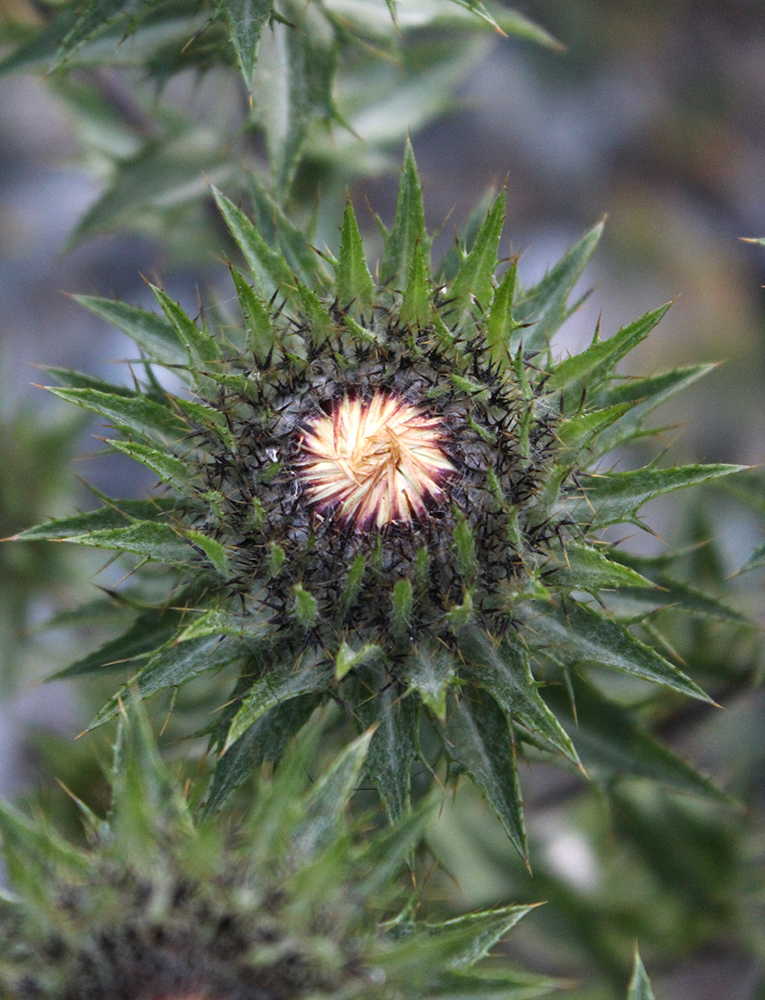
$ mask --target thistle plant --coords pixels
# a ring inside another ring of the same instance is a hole
[[[568,300],[597,243],[600,226],[588,233],[531,289],[520,289],[515,259],[503,259],[504,192],[433,269],[417,165],[407,148],[392,228],[380,223],[382,258],[371,271],[351,203],[345,207],[338,253],[315,249],[274,204],[275,239],[269,244],[242,210],[216,190],[215,198],[249,273],[230,265],[240,316],[215,308],[193,319],[159,287],[152,288],[162,314],[85,296],[79,301],[130,334],[140,349],[134,388],[112,386],[79,373],[57,371],[53,394],[99,415],[119,433],[106,444],[151,468],[161,486],[149,501],[106,500],[99,509],[24,531],[19,539],[53,539],[111,550],[135,562],[124,602],[138,610],[128,631],[56,676],[127,673],[126,681],[96,716],[94,727],[116,715],[132,687],[144,699],[222,670],[215,719],[206,731],[216,759],[205,808],[212,812],[263,760],[273,760],[319,704],[334,700],[357,731],[376,725],[365,766],[393,820],[407,812],[416,761],[434,769],[442,757],[451,776],[466,772],[480,787],[523,857],[527,851],[516,760],[527,752],[581,768],[576,736],[566,718],[581,696],[618,715],[619,697],[595,682],[601,668],[696,699],[710,700],[686,673],[635,630],[634,599],[694,606],[693,594],[657,588],[600,536],[603,529],[620,524],[641,526],[640,507],[656,496],[731,473],[725,465],[614,470],[621,449],[646,435],[645,420],[659,403],[703,374],[705,365],[640,378],[619,376],[615,367],[658,323],[666,309],[660,308],[573,356],[557,356],[551,339],[571,311]],[[185,391],[169,393],[154,372],[167,367],[184,381]],[[677,763],[680,784],[704,791],[709,783]]]
[[[139,711],[122,712],[115,750],[110,813],[104,820],[81,803],[89,838],[86,848],[66,842],[44,818],[34,821],[10,806],[0,806],[0,824],[12,890],[0,903],[0,985],[3,997],[49,1000],[161,1000],[236,1000],[247,997],[394,997],[495,996],[531,998],[549,994],[556,982],[482,961],[491,949],[532,907],[509,906],[432,923],[417,916],[400,879],[406,857],[421,836],[425,814],[421,811],[396,828],[366,838],[348,817],[348,801],[358,781],[370,734],[365,734],[345,749],[312,786],[307,780],[317,745],[316,731],[293,750],[272,781],[261,781],[247,814],[227,814],[215,822],[199,822],[179,780],[163,764],[145,718]]]

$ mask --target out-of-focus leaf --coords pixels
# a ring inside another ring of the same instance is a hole
[[[138,14],[141,10],[152,6],[152,0],[91,0],[79,9],[77,18],[61,41],[52,69],[58,68],[75,54],[78,49],[114,22],[128,23],[129,18]]]
[[[513,927],[534,908],[534,904],[526,906],[510,906],[472,913],[438,924],[425,924],[393,925],[400,938],[408,939],[408,945],[399,943],[395,952],[396,969],[399,973],[403,972],[418,995],[441,996],[440,992],[432,991],[434,983],[423,980],[423,972],[439,966],[447,974],[460,974],[482,958]],[[427,937],[412,932],[416,929],[426,930]],[[380,956],[380,964],[385,970],[385,954]]]
[[[564,721],[588,775],[608,786],[619,777],[639,777],[648,778],[680,791],[693,793],[714,801],[730,804],[730,798],[684,759],[668,749],[636,723],[629,712],[604,696],[592,685],[580,677],[571,679],[576,715],[574,719],[569,693],[560,687],[548,686],[545,690],[546,699]]]
[[[650,590],[642,588],[638,590],[632,587],[623,587],[617,596],[632,601],[641,602],[658,607],[677,607],[688,613],[723,621],[735,622],[743,625],[752,624],[746,615],[730,607],[720,600],[697,589],[663,575],[657,578],[656,585]]]
[[[739,573],[743,573],[762,568],[765,564],[765,543],[754,550],[754,551],[743,565],[739,571]]]
[[[306,802],[306,817],[294,833],[292,839],[292,844],[302,857],[310,857],[336,840],[339,826],[343,821],[343,813],[338,808],[338,803],[347,803],[358,785],[372,734],[369,730],[359,736],[339,754],[330,767],[315,784]]]
[[[506,718],[494,700],[480,688],[465,693],[448,718],[444,733],[445,744],[449,755],[474,781],[496,813],[511,841],[523,858],[527,859],[527,847],[520,788],[518,780],[514,751]]]
[[[646,972],[639,954],[636,949],[635,953],[633,973],[629,986],[627,1000],[654,1000],[654,995]]]
[[[528,1000],[549,995],[565,988],[567,984],[563,981],[507,968],[495,968],[482,974],[480,970],[472,970],[468,973],[452,972],[441,975],[423,995],[444,1000],[507,1000]]]
[[[257,102],[256,111],[265,128],[271,163],[271,170],[277,190],[284,193],[288,190],[310,127],[319,121],[328,122],[335,114],[332,92],[332,86],[337,64],[337,49],[329,25],[315,7],[287,3],[285,11],[289,23],[273,22],[268,32],[262,36],[255,74],[254,96]]]
[[[159,211],[200,199],[207,194],[209,182],[223,183],[236,170],[224,140],[212,132],[180,125],[175,130],[178,134],[148,139],[137,154],[117,161],[114,173],[106,190],[84,215],[72,235],[70,242],[77,242],[98,233],[107,232],[117,228],[135,228],[138,221],[152,215],[154,225]]]
[[[231,42],[234,47],[247,90],[251,94],[253,77],[261,33],[273,9],[273,0],[220,0],[220,7],[229,30]]]

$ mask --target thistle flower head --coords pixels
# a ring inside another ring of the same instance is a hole
[[[313,419],[301,438],[300,447],[304,454],[299,473],[311,502],[321,510],[333,510],[336,516],[357,530],[380,529],[391,523],[405,524],[426,514],[429,504],[438,503],[443,495],[442,480],[455,470],[440,446],[440,421],[401,399],[378,391],[367,401],[345,395],[330,414]]]
[[[251,270],[251,280],[231,267],[243,325],[227,321],[225,337],[194,321],[160,289],[154,289],[163,317],[102,299],[82,301],[133,336],[149,360],[187,373],[192,397],[165,395],[153,379],[135,390],[109,389],[80,375],[54,393],[100,414],[122,433],[110,444],[154,470],[165,490],[149,502],[124,502],[25,532],[23,538],[60,538],[165,563],[172,568],[164,600],[141,593],[128,606],[141,609],[127,632],[59,676],[127,666],[144,698],[222,670],[233,682],[210,683],[212,706],[226,702],[208,733],[219,756],[210,798],[218,806],[260,761],[278,757],[286,739],[326,697],[338,701],[354,726],[378,725],[368,761],[369,774],[394,818],[408,809],[412,764],[422,752],[431,768],[441,754],[480,784],[520,852],[526,849],[516,762],[526,745],[581,765],[556,689],[575,697],[591,664],[700,698],[705,694],[635,626],[632,608],[620,615],[620,594],[650,594],[653,602],[681,600],[662,580],[662,590],[598,539],[601,529],[621,522],[640,526],[639,509],[649,498],[732,471],[728,466],[639,469],[620,473],[608,456],[644,433],[643,421],[662,400],[706,371],[704,366],[622,381],[614,367],[657,324],[665,309],[658,309],[572,357],[556,358],[550,338],[569,313],[568,298],[597,243],[600,226],[584,236],[534,289],[517,290],[515,262],[499,259],[505,200],[501,193],[474,234],[433,271],[416,166],[410,149],[406,153],[395,223],[386,235],[378,285],[368,268],[353,208],[346,206],[337,258],[317,255],[273,205],[280,250],[268,244],[246,214],[218,193],[218,205]],[[94,725],[117,714],[125,688],[107,703]],[[420,739],[423,716],[435,739]]]

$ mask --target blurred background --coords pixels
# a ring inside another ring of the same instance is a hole
[[[514,4],[562,43],[557,50],[490,35],[462,70],[456,99],[411,134],[424,185],[428,224],[443,227],[437,246],[443,251],[487,189],[508,183],[508,208],[504,250],[520,254],[520,276],[531,285],[596,221],[607,215],[605,235],[580,287],[593,292],[564,330],[559,349],[580,349],[600,326],[603,337],[667,300],[677,300],[657,331],[628,361],[640,373],[706,361],[725,362],[660,413],[672,460],[761,464],[765,459],[765,248],[741,240],[765,235],[765,12],[761,0],[623,0],[529,0]],[[523,939],[519,956],[553,975],[600,968],[604,998],[621,974],[629,942],[639,936],[645,961],[654,960],[656,995],[670,1000],[765,997],[761,833],[765,764],[761,695],[749,688],[732,696],[724,713],[687,718],[665,734],[746,805],[746,813],[662,801],[656,790],[630,789],[618,801],[582,795],[579,779],[537,771],[523,784],[539,861],[531,884],[486,815],[472,832],[447,809],[433,837],[441,856],[473,874],[460,880],[462,905],[554,897],[558,921]],[[98,430],[32,384],[51,381],[35,365],[73,367],[113,380],[131,380],[130,369],[118,360],[134,353],[125,340],[67,298],[67,293],[98,294],[148,306],[142,275],[157,279],[188,308],[201,296],[229,297],[218,229],[208,205],[174,217],[170,205],[161,233],[126,213],[72,234],[102,196],[111,168],[90,139],[109,124],[81,111],[76,94],[38,75],[6,75],[0,81],[0,531],[4,538],[40,520],[95,505],[79,476],[109,495],[141,495],[152,483],[137,467],[115,456],[95,458]],[[0,549],[0,794],[30,790],[62,745],[84,727],[99,697],[38,681],[76,656],[97,625],[81,620],[76,631],[39,626],[77,606],[90,587],[109,584],[103,556],[42,543]],[[718,577],[731,576],[765,539],[758,507],[721,492],[656,506],[648,518],[658,535],[641,550],[660,555],[667,541],[693,543],[715,533]],[[236,124],[243,114],[241,93],[228,77],[187,73],[168,81],[162,101],[211,125]],[[402,120],[381,158],[372,159],[352,192],[362,218],[364,199],[390,224],[406,121]],[[646,873],[639,859],[668,808],[693,850],[666,859],[665,871]],[[56,772],[61,780],[83,783],[101,752],[97,735]],[[709,659],[736,655],[746,676],[758,681],[762,667],[751,644],[728,646],[718,639],[708,646]],[[730,583],[727,600],[763,622],[758,577]],[[104,77],[102,90],[134,112],[133,134],[141,129],[140,110],[123,79]],[[617,839],[621,821],[627,830],[642,821],[644,838]],[[559,956],[539,952],[552,933],[562,942]],[[343,193],[327,183],[327,219]],[[218,169],[200,152],[197,174]]]

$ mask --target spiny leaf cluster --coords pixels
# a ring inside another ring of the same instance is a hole
[[[271,781],[262,780],[246,816],[225,815],[215,822],[198,820],[177,779],[164,767],[144,715],[133,710],[122,713],[111,779],[113,796],[109,816],[101,819],[80,802],[90,844],[83,849],[64,840],[45,817],[33,820],[7,804],[0,805],[0,829],[12,891],[0,902],[0,983],[4,997],[60,1000],[154,996],[393,997],[534,997],[548,994],[556,985],[552,980],[481,962],[490,950],[533,907],[507,906],[432,924],[418,918],[400,887],[406,861],[422,834],[425,816],[421,810],[399,826],[362,837],[347,816],[348,802],[359,780],[370,736],[368,732],[346,748],[313,785],[308,780],[319,734],[301,742]]]
[[[552,46],[552,38],[518,12],[499,7],[491,11],[479,0],[375,0],[298,3],[293,0],[159,0],[126,3],[122,0],[68,0],[36,4],[35,16],[0,23],[0,41],[14,45],[0,62],[0,75],[23,72],[48,75],[93,151],[113,161],[109,186],[78,225],[77,238],[119,227],[155,227],[166,216],[168,230],[183,205],[204,197],[203,172],[223,184],[239,174],[237,159],[252,160],[252,130],[265,134],[269,182],[280,201],[288,194],[308,144],[319,170],[334,162],[336,170],[349,151],[357,172],[366,159],[380,167],[380,136],[368,134],[360,119],[370,115],[386,142],[400,138],[446,108],[456,84],[475,60],[477,35],[497,32]],[[141,84],[147,78],[161,90],[171,78],[186,71],[201,76],[212,70],[237,75],[236,91],[243,86],[247,106],[231,108],[218,120],[204,122],[145,98]],[[106,68],[127,75],[81,81],[75,71]],[[447,58],[433,39],[446,33],[452,40]],[[325,132],[334,123],[346,137],[327,142]],[[411,106],[416,92],[417,109],[403,120],[399,109]],[[361,134],[372,151],[362,149]]]
[[[108,444],[151,468],[164,488],[152,501],[108,501],[101,509],[28,530],[19,536],[95,546],[169,567],[165,600],[142,606],[129,630],[58,676],[127,672],[144,699],[218,670],[237,673],[226,707],[208,730],[213,746],[224,752],[216,764],[207,805],[216,809],[261,761],[278,758],[288,738],[326,698],[337,700],[358,729],[377,724],[367,760],[367,770],[394,819],[408,810],[414,761],[447,759],[450,774],[468,773],[490,801],[519,851],[527,853],[516,758],[539,751],[581,769],[590,736],[573,726],[578,699],[598,705],[607,779],[638,773],[705,794],[717,794],[689,765],[658,745],[596,681],[602,668],[701,700],[707,697],[634,616],[634,597],[684,606],[689,614],[727,611],[680,588],[659,589],[599,538],[601,529],[620,522],[641,527],[640,507],[655,497],[736,471],[724,465],[614,470],[618,449],[646,435],[645,420],[662,401],[706,372],[704,365],[642,378],[620,378],[615,367],[655,327],[666,309],[657,309],[574,356],[556,357],[550,340],[570,313],[569,298],[598,241],[600,226],[588,233],[531,289],[520,288],[515,262],[499,259],[505,196],[501,194],[467,240],[459,240],[440,268],[432,269],[417,166],[407,149],[393,228],[380,225],[384,246],[377,280],[370,271],[353,209],[346,207],[338,255],[318,254],[275,206],[269,242],[238,207],[216,191],[218,203],[247,268],[230,267],[242,318],[189,317],[162,289],[154,288],[161,315],[103,299],[80,300],[135,339],[147,377],[133,388],[111,386],[79,373],[54,372],[68,386],[50,391],[99,415],[119,433]],[[302,426],[350,392],[369,398],[378,388],[418,403],[443,420],[448,454],[459,473],[447,487],[447,502],[413,525],[389,525],[377,532],[357,532],[310,507],[294,463]],[[185,377],[190,394],[169,394],[152,374],[157,364]],[[95,725],[116,714],[125,688],[104,707]]]

